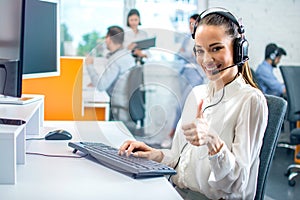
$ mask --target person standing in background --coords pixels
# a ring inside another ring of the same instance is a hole
[[[128,29],[125,30],[124,47],[131,51],[133,55],[140,58],[144,58],[148,57],[147,53],[145,53],[144,51],[135,48],[136,46],[135,41],[143,40],[148,38],[148,36],[147,32],[144,31],[139,29],[139,25],[141,25],[140,14],[138,10],[136,9],[131,9],[128,14],[127,17],[127,25]]]
[[[263,93],[282,97],[285,95],[286,91],[285,85],[278,80],[274,74],[273,70],[276,68],[280,61],[282,55],[287,55],[286,51],[283,48],[279,47],[274,43],[271,43],[266,46],[265,51],[265,59],[257,68],[255,72],[256,78],[259,85]]]

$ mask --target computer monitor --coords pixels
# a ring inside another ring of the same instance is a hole
[[[1,86],[0,89],[0,95],[11,97],[20,97],[22,92],[22,79],[19,78],[33,78],[60,75],[60,43],[59,14],[60,0],[0,0],[0,58],[2,63],[0,70],[1,74],[0,81]],[[19,72],[23,73],[23,76],[19,77]],[[15,92],[11,90],[15,88]]]
[[[17,97],[21,97],[22,91],[22,68],[19,61],[17,60],[0,59],[0,103],[2,98]]]
[[[23,78],[38,78],[43,77],[56,76],[60,75],[60,17],[59,13],[60,7],[60,0],[23,0],[23,32],[22,39],[23,41],[21,51],[21,58],[23,69]]]

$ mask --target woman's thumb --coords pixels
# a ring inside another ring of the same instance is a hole
[[[203,103],[203,99],[201,99],[198,106],[196,118],[202,118],[203,117],[202,108]]]

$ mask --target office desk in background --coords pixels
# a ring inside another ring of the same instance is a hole
[[[109,120],[110,108],[110,98],[108,94],[104,91],[99,91],[92,86],[90,86],[91,82],[90,78],[86,69],[86,65],[83,68],[83,89],[82,93],[84,109],[84,120],[102,120],[107,121]],[[104,71],[108,60],[104,57],[95,57],[94,60],[94,65],[96,70],[98,74],[102,74]]]
[[[94,120],[107,121],[109,120],[110,108],[110,98],[106,92],[105,91],[101,91],[101,92],[94,88],[84,88],[82,92],[84,109],[84,119],[87,120]]]
[[[18,177],[18,182],[14,185],[0,185],[0,199],[6,200],[33,199],[53,200],[84,199],[92,200],[107,199],[133,199],[154,200],[165,199],[163,200],[182,199],[165,177],[142,179],[133,179],[127,176],[103,166],[96,162],[83,158],[48,157],[44,156],[26,154],[27,161],[25,165],[17,165]],[[72,121],[45,121],[43,130],[39,137],[43,136],[49,131],[56,129],[62,128],[73,134],[73,141],[97,141],[106,143],[116,147],[122,144],[125,139],[134,139],[122,122],[118,122]],[[68,141],[31,140],[27,142],[27,152],[31,152],[55,155],[62,155],[73,156],[78,155],[72,153],[72,148],[68,147]]]

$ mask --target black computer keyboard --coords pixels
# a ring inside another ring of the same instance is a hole
[[[155,177],[167,175],[172,175],[177,174],[175,170],[161,163],[150,160],[143,158],[138,158],[131,155],[127,157],[126,155],[122,155],[122,156],[118,154],[118,149],[115,148],[102,143],[80,142],[68,142],[70,147],[74,148],[75,152],[78,150],[82,152],[90,155],[96,159],[102,164],[112,169],[135,178]]]

